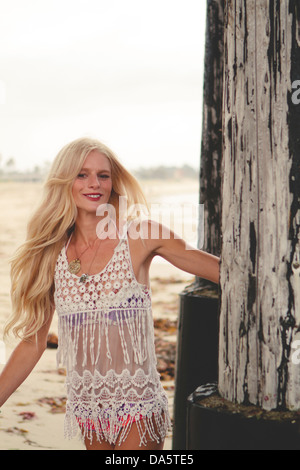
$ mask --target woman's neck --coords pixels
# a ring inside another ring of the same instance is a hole
[[[88,214],[84,215],[79,213],[76,220],[74,234],[73,238],[75,238],[76,242],[82,244],[93,246],[93,245],[97,239],[97,234],[96,229],[99,222],[99,217],[93,216]]]
[[[115,222],[105,216],[101,217],[88,214],[81,214],[79,213],[76,220],[73,238],[73,242],[84,245],[92,247],[97,239],[110,238],[118,238],[118,228]]]

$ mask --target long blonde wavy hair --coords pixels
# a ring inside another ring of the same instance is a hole
[[[72,142],[64,147],[58,154],[54,162],[44,185],[44,191],[42,201],[28,223],[26,240],[16,252],[11,262],[11,286],[12,316],[5,327],[4,337],[11,331],[18,337],[25,340],[35,335],[47,320],[54,307],[54,272],[57,258],[60,251],[74,228],[77,215],[77,209],[72,196],[72,188],[74,180],[80,172],[86,158],[91,151],[97,150],[106,156],[110,162],[112,173],[112,193],[109,201],[115,208],[118,215],[118,208],[119,196],[126,196],[128,206],[135,204],[147,204],[143,193],[136,179],[128,172],[109,148],[97,140],[89,138],[82,138]]]

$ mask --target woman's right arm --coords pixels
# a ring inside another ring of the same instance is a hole
[[[15,348],[2,371],[0,375],[0,408],[11,395],[23,382],[26,379],[37,363],[45,350],[47,346],[47,338],[54,311],[53,311],[46,322],[34,338],[26,340],[22,340]]]

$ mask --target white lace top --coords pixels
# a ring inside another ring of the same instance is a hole
[[[134,275],[126,232],[115,249],[112,257],[104,269],[98,274],[90,276],[84,284],[79,277],[68,272],[67,247],[63,248],[58,257],[55,272],[55,302],[59,320],[59,336],[58,363],[63,363],[67,370],[67,392],[68,396],[65,423],[65,436],[70,438],[77,434],[80,424],[84,436],[91,439],[96,434],[98,441],[106,440],[114,445],[117,439],[120,444],[124,441],[133,422],[136,422],[140,436],[140,446],[150,440],[160,441],[165,436],[170,424],[166,394],[160,382],[160,377],[156,368],[156,358],[154,344],[154,333],[150,290],[144,285],[138,283]]]

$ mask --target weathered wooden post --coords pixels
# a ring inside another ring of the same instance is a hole
[[[186,418],[187,398],[199,385],[213,380],[217,381],[218,373],[218,287],[207,281],[196,278],[194,283],[186,288],[180,295],[180,310],[178,330],[174,409],[173,448],[181,450],[186,448]],[[222,151],[222,117],[223,73],[223,18],[224,0],[207,0],[206,42],[203,99],[203,121],[200,176],[200,202],[204,207],[204,229],[203,246],[199,239],[201,248],[219,257],[221,250],[221,173]]]
[[[222,407],[235,412],[231,423],[219,413],[218,429],[229,430],[212,444],[206,441],[209,448],[239,448],[300,449],[299,414],[290,412],[300,409],[300,164],[300,9],[298,0],[227,0],[225,10],[223,146],[221,291],[218,389]]]
[[[291,361],[293,341],[297,339],[300,322],[300,242],[299,238],[300,216],[299,204],[300,184],[300,106],[295,105],[292,98],[292,83],[300,77],[300,10],[298,0],[281,1],[263,0],[227,1],[225,48],[224,143],[223,210],[223,238],[221,280],[222,288],[219,389],[222,395],[232,401],[256,404],[268,410],[276,408],[300,408],[300,367]]]

